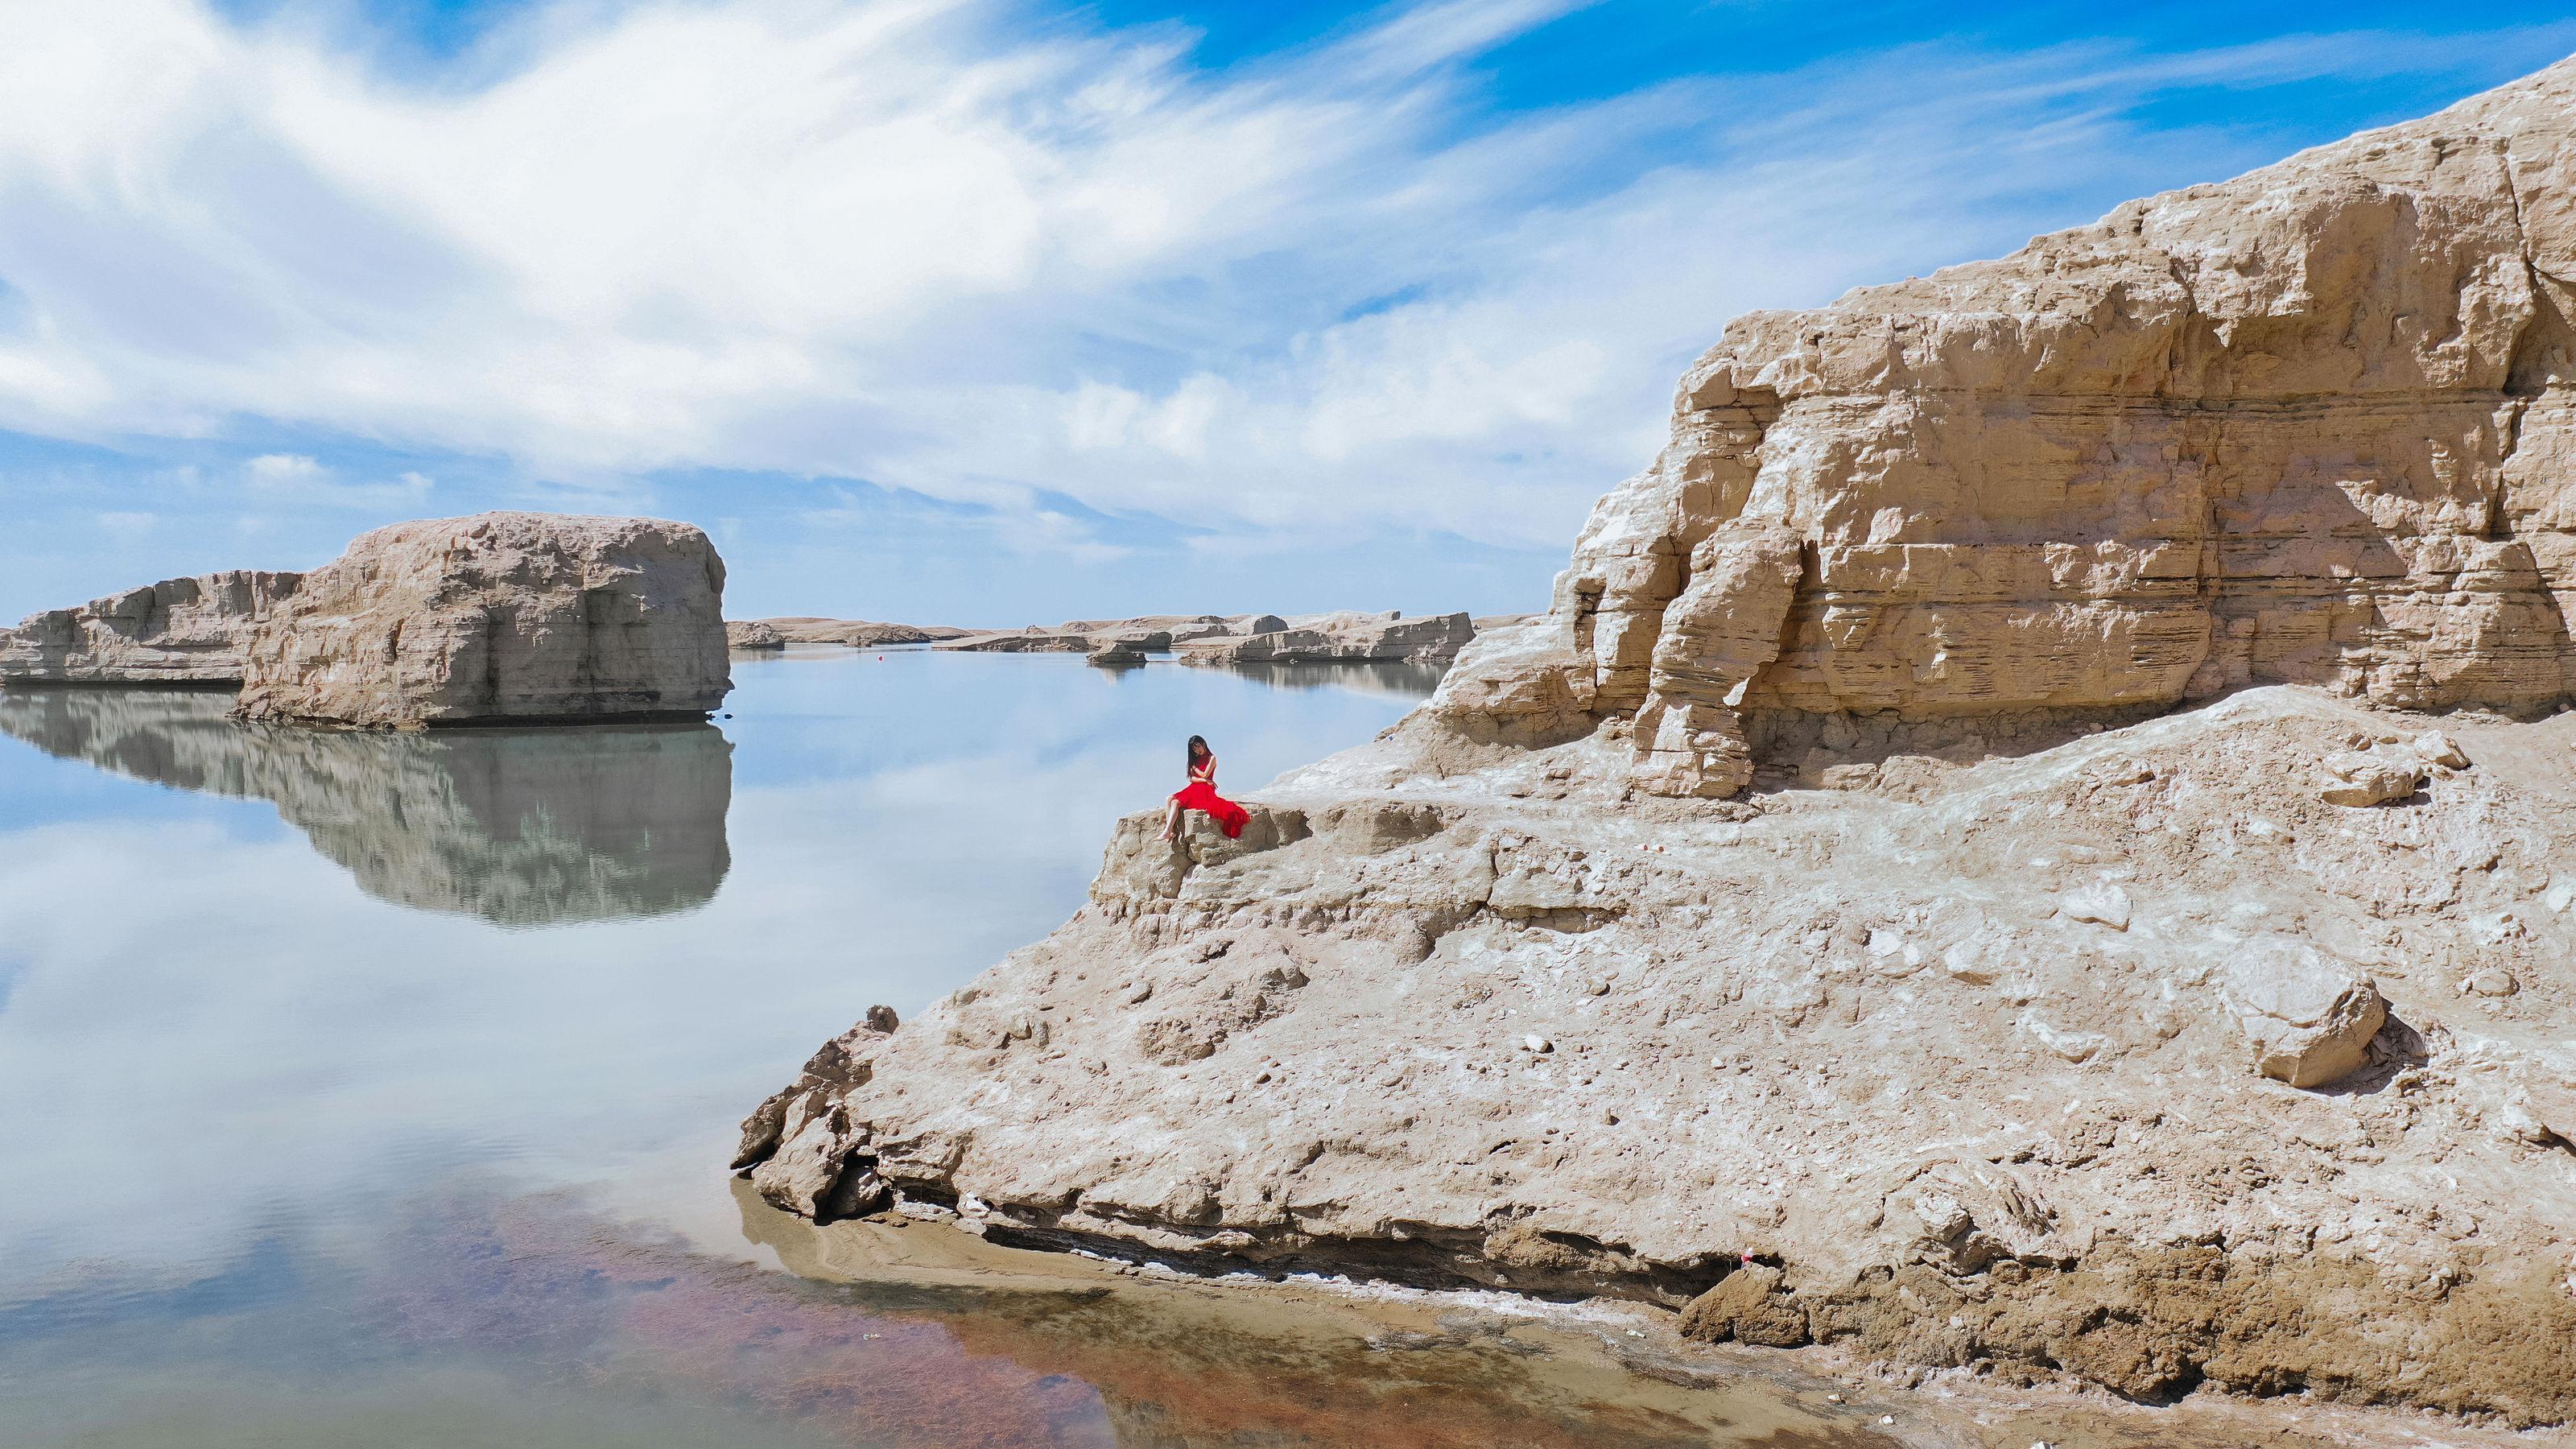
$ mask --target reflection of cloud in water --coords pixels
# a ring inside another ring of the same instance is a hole
[[[320,854],[350,870],[363,890],[377,898],[420,909],[473,915],[508,925],[538,925],[664,914],[699,907],[713,897],[729,866],[725,824],[731,792],[731,745],[712,725],[694,724],[387,733],[327,731],[241,724],[227,718],[229,694],[165,690],[15,689],[0,693],[0,729],[48,752],[168,786],[274,801],[282,818],[303,831]]]
[[[350,872],[219,807],[135,813],[158,792],[134,778],[221,789],[221,773],[178,774],[179,730],[94,733],[97,751],[58,761],[0,738],[10,773],[55,819],[0,834],[0,1101],[46,1103],[43,1112],[0,1113],[0,1295],[81,1258],[188,1277],[264,1232],[281,1204],[335,1234],[378,1232],[386,1196],[481,1166],[516,1184],[572,1188],[702,1243],[741,1242],[723,1168],[742,1115],[823,1041],[880,1001],[911,1015],[1078,907],[1115,818],[1158,805],[1180,776],[1180,740],[1194,730],[1220,741],[1237,788],[1375,733],[1402,702],[1341,691],[1281,691],[1216,671],[1181,669],[1113,685],[1075,659],[849,654],[834,664],[742,669],[735,698],[725,886],[701,910],[501,931],[479,916],[399,910],[353,887]],[[133,1212],[136,1197],[184,1192],[185,1213]],[[221,697],[199,696],[203,731],[222,741]]]

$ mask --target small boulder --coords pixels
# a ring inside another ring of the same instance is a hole
[[[2471,762],[2455,740],[2440,731],[2429,731],[2412,741],[2410,747],[2415,754],[2429,764],[2452,770],[2467,769]]]
[[[1137,641],[1130,639],[1114,639],[1087,653],[1085,661],[1088,665],[1107,668],[1126,668],[1140,666],[1147,662],[1146,653]]]
[[[2222,995],[2254,1049],[2254,1066],[2260,1074],[2302,1089],[2330,1084],[2363,1066],[2369,1043],[2386,1020],[2386,1004],[2372,980],[2301,939],[2273,934],[2244,942],[2227,965]]]
[[[2428,772],[2423,760],[2413,755],[2374,752],[2344,751],[2327,756],[2320,767],[2325,780],[2317,793],[2327,803],[2349,807],[2368,807],[2411,796],[2422,784]]]
[[[1692,1301],[1683,1312],[1679,1330],[1687,1338],[1705,1342],[1721,1342],[1729,1339],[1762,1346],[1791,1347],[1803,1345],[1809,1337],[1804,1315],[1779,1292],[1784,1276],[1781,1269],[1758,1263],[1747,1263]]]
[[[741,651],[766,651],[783,650],[787,641],[784,635],[776,626],[764,621],[729,620],[725,622],[726,643],[730,649]]]
[[[2060,911],[2070,920],[2094,922],[2118,931],[2126,931],[2132,918],[2132,902],[2125,889],[2113,883],[2101,882],[2066,892],[2059,900]]]

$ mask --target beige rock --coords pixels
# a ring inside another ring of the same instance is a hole
[[[1135,641],[1123,639],[1111,639],[1095,648],[1086,656],[1086,663],[1095,666],[1111,668],[1139,667],[1147,662],[1146,651]]]
[[[2567,696],[2572,658],[2564,608],[2576,595],[2576,389],[2576,225],[2574,68],[2562,65],[2419,122],[2353,137],[2237,179],[2127,203],[2093,225],[2041,237],[2015,256],[1851,293],[1827,308],[1744,316],[1682,379],[1668,445],[1654,466],[1600,501],[1558,586],[1550,652],[1492,653],[1452,673],[1450,712],[1476,712],[1476,698],[1577,698],[1596,712],[1654,711],[1663,678],[1741,658],[1744,638],[1769,639],[1773,595],[1747,595],[1740,624],[1708,628],[1725,563],[1699,551],[1720,528],[1766,523],[1799,540],[1804,572],[1739,710],[1948,715],[2036,709],[2162,707],[2256,682],[2305,682],[2393,706],[2538,708]],[[1639,777],[1650,789],[1671,789],[1670,737],[1641,717]],[[1565,673],[1564,686],[1481,677],[1493,668]]]
[[[248,643],[239,714],[251,719],[377,727],[480,722],[703,716],[730,690],[721,607],[724,566],[700,529],[667,521],[490,512],[468,518],[401,523],[360,536],[338,560],[308,574],[293,598],[264,617]]]
[[[243,678],[243,647],[253,625],[296,593],[302,574],[237,570],[160,582],[96,600],[80,607],[31,614],[13,630],[0,631],[0,682],[231,684]]]
[[[2373,751],[2342,751],[2326,757],[2319,766],[2324,782],[2317,793],[2326,803],[2348,807],[2368,807],[2411,796],[2423,783],[2427,774],[2422,761],[2410,753]]]
[[[788,641],[783,633],[774,625],[766,621],[727,621],[725,625],[726,641],[730,649],[748,651],[782,650]]]
[[[2463,770],[2470,767],[2471,761],[2456,741],[2446,734],[2438,731],[2428,731],[2416,737],[2410,744],[2411,751],[2428,764],[2451,770]]]
[[[2261,1074],[2298,1087],[2315,1087],[2336,1081],[2363,1066],[2370,1041],[2385,1022],[2385,1005],[2374,982],[2300,938],[2269,935],[2250,941],[2229,956],[2223,994],[2255,1049],[2255,1067]]]

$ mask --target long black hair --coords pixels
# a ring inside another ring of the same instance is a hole
[[[1203,737],[1195,734],[1190,736],[1187,744],[1186,763],[1186,771],[1196,771],[1204,757],[1212,757],[1212,751]]]

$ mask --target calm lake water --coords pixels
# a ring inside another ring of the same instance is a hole
[[[507,1445],[1215,1442],[1251,1426],[1270,1441],[1347,1436],[1312,1417],[1334,1395],[1399,1438],[1452,1442],[1457,1424],[1406,1425],[1405,1385],[1441,1356],[1374,1371],[1358,1337],[1285,1322],[1185,1322],[1092,1285],[1008,1287],[957,1272],[835,1273],[829,1240],[747,1198],[722,1171],[741,1115],[873,1002],[912,1014],[1076,909],[1115,819],[1170,790],[1187,733],[1211,736],[1237,789],[1372,735],[1430,691],[1436,671],[1398,667],[1280,670],[1261,677],[1160,665],[1116,675],[1068,659],[828,650],[738,660],[729,716],[710,725],[370,735],[239,727],[224,693],[90,689],[0,691],[0,1238],[0,1439],[12,1444]],[[1289,1396],[1270,1408],[1191,1406],[1227,1374]],[[1602,1426],[1577,1403],[1541,1439]],[[1688,1425],[1620,1421],[1654,1440]]]
[[[1073,659],[820,650],[737,660],[729,714],[710,725],[368,735],[235,726],[222,692],[0,690],[0,1441],[13,1446],[489,1446],[1105,1444],[1836,1444],[1984,1442],[1946,1432],[1882,1437],[1866,1398],[1828,1408],[1821,1385],[1615,1362],[1616,1327],[1570,1350],[1541,1325],[1506,1331],[1445,1301],[1316,1305],[1316,1295],[1117,1278],[1081,1261],[986,1251],[945,1228],[813,1227],[768,1209],[724,1173],[740,1117],[873,1002],[912,1014],[1076,909],[1117,815],[1157,805],[1179,777],[1183,737],[1208,734],[1236,791],[1371,736],[1431,690],[1436,672],[1405,667],[1097,672]]]

